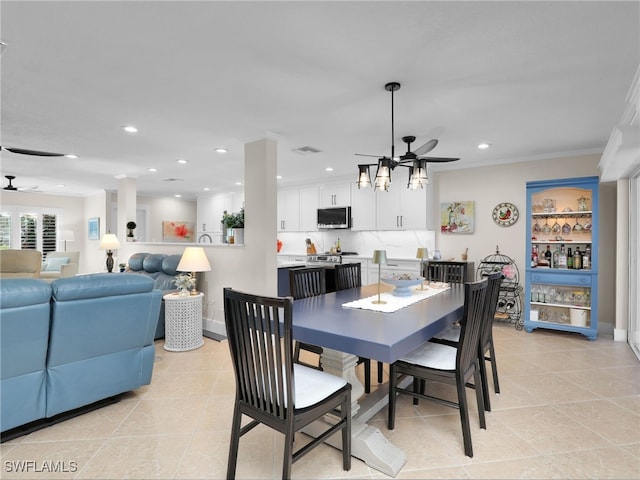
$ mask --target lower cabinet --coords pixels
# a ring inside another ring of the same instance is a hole
[[[564,272],[545,272],[540,269],[528,272],[525,306],[530,305],[529,310],[525,316],[524,328],[528,333],[537,328],[543,328],[567,331],[573,331],[583,334],[590,340],[595,340],[597,336],[598,323],[597,312],[597,275],[588,271],[574,272],[568,270]]]

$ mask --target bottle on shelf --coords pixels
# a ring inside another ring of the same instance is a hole
[[[531,262],[531,266],[532,268],[536,268],[538,264],[538,250],[537,245],[533,245],[532,249]]]
[[[556,248],[554,252],[553,251],[552,262],[553,268],[559,268],[559,264],[560,260],[559,261],[560,253],[560,248],[557,244],[556,247]]]
[[[573,259],[573,254],[570,246],[567,251],[567,267],[568,269],[572,269],[574,268]]]
[[[591,267],[591,249],[589,245],[587,245],[585,249],[585,252],[582,258],[582,268],[585,269],[589,270]]]
[[[552,253],[550,249],[550,245],[547,245],[544,255],[549,267],[551,268],[553,267],[552,260]]]
[[[558,268],[561,269],[567,269],[567,255],[566,253],[564,244],[561,244],[560,249],[560,251],[558,259]]]
[[[577,245],[573,254],[573,268],[576,269],[582,269],[582,254],[580,251],[578,246]]]
[[[338,237],[336,244],[336,253],[340,254],[341,252],[341,247],[340,240]]]

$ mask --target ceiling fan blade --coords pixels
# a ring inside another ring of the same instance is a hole
[[[20,154],[36,156],[55,157],[60,157],[65,155],[60,153],[40,151],[34,150],[2,146],[1,148],[8,151],[16,154]]]
[[[364,154],[356,153],[353,155],[360,156],[364,156],[368,157],[381,158],[385,156],[383,155],[374,155]]]
[[[419,156],[427,153],[432,150],[436,147],[438,143],[438,139],[432,139],[427,142],[416,149],[415,149],[414,153]]]
[[[461,158],[440,157],[418,157],[420,158],[418,159],[425,160],[429,163],[443,163],[456,161],[460,159]]]

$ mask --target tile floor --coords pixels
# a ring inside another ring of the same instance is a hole
[[[539,330],[529,334],[515,330],[511,324],[497,324],[494,329],[502,394],[492,395],[492,412],[487,415],[487,430],[479,430],[475,409],[471,415],[474,458],[464,457],[458,411],[425,401],[415,408],[408,397],[400,396],[395,431],[386,430],[386,407],[370,421],[409,457],[397,478],[506,478],[574,479],[583,478],[640,478],[640,365],[627,344],[602,336],[594,343],[579,335]],[[204,346],[194,352],[167,353],[159,340],[152,384],[124,396],[120,402],[1,445],[2,468],[0,478],[157,479],[216,479],[225,477],[234,387],[227,343],[206,339]],[[264,479],[281,477],[281,436],[260,426],[241,439],[237,478]],[[323,445],[293,465],[293,478],[389,478],[354,458],[350,473],[342,471],[339,451]],[[473,392],[469,392],[470,405],[475,404]]]

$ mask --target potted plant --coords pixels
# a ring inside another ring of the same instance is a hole
[[[176,276],[175,284],[179,291],[179,295],[186,296],[190,295],[190,291],[195,287],[196,281],[195,277],[193,277],[189,274],[183,273]]]
[[[119,269],[121,273],[124,272],[125,272],[126,267],[126,263],[119,263]]]
[[[235,214],[233,213],[229,213],[225,210],[221,221],[223,226],[223,238],[228,239],[228,243],[237,243],[241,244],[244,243],[244,209],[241,209],[239,213]]]

